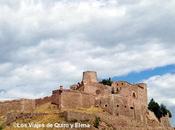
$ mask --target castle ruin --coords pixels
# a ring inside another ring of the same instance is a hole
[[[131,84],[125,81],[119,81],[113,82],[111,86],[105,85],[98,82],[97,77],[97,73],[93,71],[87,71],[83,73],[83,77],[81,82],[74,85],[70,86],[70,89],[64,89],[62,86],[57,90],[52,91],[52,95],[44,98],[32,100],[27,100],[12,101],[0,102],[0,113],[2,113],[16,109],[16,110],[21,111],[30,111],[43,104],[49,102],[57,107],[57,109],[63,110],[66,109],[87,108],[94,107],[101,108],[110,115],[114,119],[119,120],[121,119],[126,120],[126,124],[129,128],[131,123],[137,122],[137,125],[134,127],[141,127],[145,128],[150,127],[155,127],[162,128],[162,130],[168,130],[168,129],[172,130],[174,128],[171,128],[168,117],[164,117],[159,121],[156,117],[153,112],[149,111],[147,107],[148,103],[147,98],[148,100],[147,93],[147,85],[144,83],[135,84]],[[157,130],[155,128],[151,130]],[[142,129],[145,130],[147,129]]]

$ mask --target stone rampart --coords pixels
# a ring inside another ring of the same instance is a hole
[[[71,108],[75,109],[78,108],[83,107],[87,108],[95,105],[95,97],[93,95],[85,93],[74,91],[70,91],[70,90],[68,91],[64,91],[61,93],[60,102],[60,108],[66,109],[69,108],[67,109]]]
[[[11,112],[25,112],[23,111],[28,112],[30,112],[35,109],[35,100],[29,99],[19,99],[21,100],[16,100],[8,101],[0,102],[0,114],[5,114]]]
[[[6,116],[6,125],[10,125],[10,124],[18,119],[29,119],[29,118],[41,116],[48,115],[47,113],[15,113],[17,114],[13,113],[8,113]]]
[[[52,101],[52,97],[51,96],[47,96],[47,97],[36,99],[35,102],[36,107],[40,106],[41,105]]]
[[[65,113],[65,117],[66,121],[69,121],[67,122],[72,121],[88,121],[96,119],[95,118],[95,116],[91,114],[76,112],[70,111],[66,111]]]

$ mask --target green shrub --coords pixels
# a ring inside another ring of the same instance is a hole
[[[172,114],[168,109],[169,118],[172,118]]]
[[[103,79],[100,83],[102,83],[102,84],[111,86],[113,82],[111,79],[111,78],[107,79]]]
[[[151,99],[148,105],[148,109],[153,112],[154,112],[154,113],[159,120],[160,120],[161,117],[166,117],[164,116],[169,115],[170,119],[172,116],[171,112],[167,109],[165,105],[161,104],[160,106],[156,101],[155,103],[154,99]]]
[[[96,128],[98,128],[100,123],[100,117],[95,117],[95,120],[93,126]]]
[[[172,116],[171,112],[167,109],[165,105],[161,104],[160,107],[161,113],[162,111],[162,116],[164,116],[169,115],[170,119]]]

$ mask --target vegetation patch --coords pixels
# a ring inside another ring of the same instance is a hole
[[[99,83],[103,83],[101,84],[106,85],[111,86],[113,82],[109,76],[109,79],[104,79]]]
[[[158,103],[153,99],[151,99],[148,105],[148,109],[153,112],[154,112],[154,113],[159,120],[160,120],[161,117],[165,117],[165,116],[169,115],[170,119],[172,116],[172,115],[170,111],[170,110],[167,109],[165,105],[161,104],[160,106],[159,103]]]
[[[100,117],[95,117],[95,120],[93,125],[95,128],[99,128],[100,122]]]

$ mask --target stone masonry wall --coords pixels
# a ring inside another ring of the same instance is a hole
[[[138,84],[131,84],[127,82],[123,81],[117,81],[119,82],[115,82],[112,84],[112,88],[114,88],[114,90],[115,90],[118,95],[119,93],[122,97],[126,97],[128,100],[129,105],[132,106],[134,104],[137,108],[143,106],[141,105],[146,106],[147,106],[147,88],[146,84],[142,83]]]
[[[95,97],[92,95],[80,92],[74,91],[63,91],[61,94],[60,101],[61,99],[61,103],[60,108],[74,108],[85,107],[89,107],[94,106],[95,102]]]
[[[23,111],[29,112],[35,109],[35,100],[26,99],[22,99],[20,100],[16,100],[8,101],[0,102],[0,114],[3,114],[11,112],[25,112]]]
[[[76,112],[70,111],[66,111],[65,113],[65,117],[66,121],[85,121],[94,120],[95,118],[95,116],[91,114]]]
[[[21,109],[21,102],[18,100],[13,100],[15,101],[10,101],[0,102],[0,114],[2,114],[12,111],[20,111]]]
[[[36,107],[40,106],[41,105],[52,101],[52,97],[50,96],[46,96],[48,97],[40,98],[35,100]]]
[[[8,113],[6,116],[6,125],[9,125],[18,119],[28,119],[34,117],[43,116],[48,114],[46,113],[18,113],[20,114],[16,113]]]
[[[136,113],[134,109],[133,109],[129,106],[128,105],[127,100],[123,98],[119,95],[110,95],[112,96],[102,97],[99,99],[101,100],[97,102],[99,103],[95,105],[98,106],[99,106],[111,114],[117,116],[121,115],[129,117],[133,119],[137,118],[134,116],[136,116],[135,113]]]
[[[61,103],[60,101],[61,95],[61,91],[63,90],[55,90],[52,92],[51,101],[52,99],[51,103],[57,105],[59,107]]]
[[[92,83],[96,83],[97,81],[97,73],[93,71],[85,71],[87,72],[83,72],[83,79],[82,80],[84,84]]]

